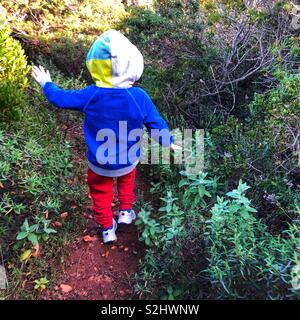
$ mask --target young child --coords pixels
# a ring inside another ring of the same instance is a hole
[[[88,52],[86,63],[87,67],[90,72],[95,84],[80,90],[62,90],[52,83],[49,71],[44,70],[43,66],[33,67],[32,76],[41,86],[45,95],[49,102],[60,108],[82,111],[85,115],[84,131],[87,148],[88,172],[88,183],[96,221],[102,228],[103,243],[108,243],[116,240],[116,233],[117,225],[112,215],[111,205],[113,198],[113,189],[114,177],[117,182],[118,199],[120,204],[119,211],[118,223],[129,224],[137,217],[132,207],[135,199],[134,192],[134,182],[136,170],[140,155],[140,143],[144,126],[150,131],[156,129],[153,137],[164,146],[174,150],[180,147],[173,144],[171,135],[167,125],[160,115],[146,92],[140,88],[132,86],[142,75],[144,63],[142,54],[125,36],[115,30],[110,30],[99,36]],[[156,132],[163,129],[164,134],[163,139]]]

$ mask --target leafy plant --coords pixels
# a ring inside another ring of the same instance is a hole
[[[49,227],[51,220],[47,220],[43,217],[37,219],[37,223],[34,224],[30,226],[28,222],[28,219],[26,218],[22,226],[21,225],[21,229],[16,238],[17,240],[21,240],[28,239],[33,245],[37,245],[38,244],[40,239],[46,241],[51,233],[56,233],[57,231]]]
[[[285,233],[279,236],[274,236],[268,232],[266,224],[256,217],[257,211],[245,193],[249,190],[249,186],[241,181],[235,189],[221,196],[217,190],[216,179],[209,179],[208,174],[202,174],[198,177],[189,177],[183,172],[183,177],[180,188],[176,198],[170,190],[165,191],[166,196],[162,198],[163,205],[158,211],[162,214],[149,219],[150,212],[142,211],[142,217],[136,222],[143,231],[148,230],[141,237],[148,247],[140,274],[137,277],[137,290],[140,294],[144,294],[165,299],[188,298],[249,299],[253,298],[270,299],[279,299],[283,297],[291,297],[290,288],[296,286],[297,279],[295,250],[299,247],[299,230],[296,220]],[[204,186],[212,188],[214,197],[207,197],[212,200],[208,203],[195,201],[195,190]],[[152,238],[149,230],[150,226],[154,228],[152,232]],[[192,205],[192,201],[196,202],[197,206]],[[144,240],[149,237],[151,241]],[[185,202],[187,195],[189,200]],[[297,295],[296,289],[293,295]],[[151,283],[157,284],[152,287]]]
[[[189,188],[186,188],[184,195],[184,204],[188,206],[192,206],[194,208],[199,207],[206,207],[207,205],[205,199],[211,198],[216,192],[218,187],[216,178],[212,179],[206,179],[208,173],[201,173],[197,176],[192,175],[188,175],[188,174],[182,170],[181,175],[185,177],[180,180],[179,184],[179,188],[189,185]]]
[[[20,111],[26,102],[26,98],[24,91],[28,85],[28,80],[26,76],[29,71],[29,67],[27,65],[27,59],[21,46],[21,44],[10,36],[11,31],[10,26],[6,25],[1,27],[0,28],[0,109],[2,114],[1,121],[5,121],[13,119],[19,119],[20,115]]]
[[[173,288],[172,286],[168,286],[166,291],[168,292],[164,295],[159,298],[162,300],[173,300],[180,299],[180,297],[182,293],[182,289],[178,288]]]
[[[43,278],[37,279],[33,282],[35,283],[34,288],[35,290],[39,290],[42,291],[46,289],[47,285],[49,282],[46,277],[41,277]]]
[[[141,240],[148,246],[152,246],[158,243],[158,239],[157,237],[158,235],[161,231],[160,226],[154,219],[150,217],[150,212],[145,210],[146,209],[142,209],[139,214],[139,218],[136,222],[135,224],[137,225],[143,230],[139,240]]]

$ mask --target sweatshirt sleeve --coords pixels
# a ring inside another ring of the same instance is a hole
[[[163,118],[162,118],[157,109],[153,103],[151,99],[145,91],[144,105],[145,109],[144,125],[146,126],[148,132],[153,139],[158,142],[163,146],[166,147],[170,147],[171,143],[173,142],[173,138],[171,134],[170,130],[167,124]]]
[[[91,97],[89,93],[90,86],[83,89],[77,90],[65,90],[60,88],[51,82],[47,82],[43,87],[43,91],[48,101],[54,105],[59,108],[66,109],[76,110],[80,111],[84,111],[84,108],[90,99]]]

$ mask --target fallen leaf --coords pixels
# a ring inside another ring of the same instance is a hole
[[[111,250],[113,250],[117,249],[117,246],[113,246],[112,245]]]
[[[112,278],[108,276],[104,275],[100,275],[93,277],[91,280],[101,285],[101,286],[105,284],[111,284],[112,282]],[[89,280],[90,282],[90,279]]]
[[[83,237],[83,241],[85,242],[89,242],[94,241],[93,237],[89,236],[91,235],[87,235]]]
[[[21,286],[22,288],[23,289],[24,289],[27,282],[27,279],[23,281]]]
[[[47,211],[45,211],[44,216],[45,214],[45,219],[48,219],[49,215],[49,212]]]
[[[21,254],[20,259],[22,262],[27,262],[30,257],[32,253],[30,249],[25,251]]]
[[[68,293],[74,289],[69,285],[65,284],[61,284],[60,287],[62,291],[62,292],[67,293]]]
[[[100,256],[105,257],[107,258],[109,254],[109,251],[107,251]]]
[[[54,221],[53,224],[55,227],[61,227],[62,225],[62,223],[58,221]]]
[[[34,256],[36,259],[38,257],[40,250],[40,245],[38,244],[34,246],[35,250],[35,252],[31,255]]]
[[[0,182],[0,188],[4,188],[4,184],[3,186],[2,182]]]
[[[60,215],[63,220],[65,220],[67,218],[68,214],[68,212],[62,212],[64,213],[60,213],[62,214]]]

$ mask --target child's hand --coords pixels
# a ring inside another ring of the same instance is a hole
[[[37,82],[43,87],[48,82],[52,82],[51,77],[49,71],[44,69],[43,66],[38,66],[40,67],[34,66],[33,65],[32,72],[32,76],[35,80]]]
[[[172,143],[170,147],[171,150],[173,151],[178,150],[182,150],[182,147],[178,145]]]

